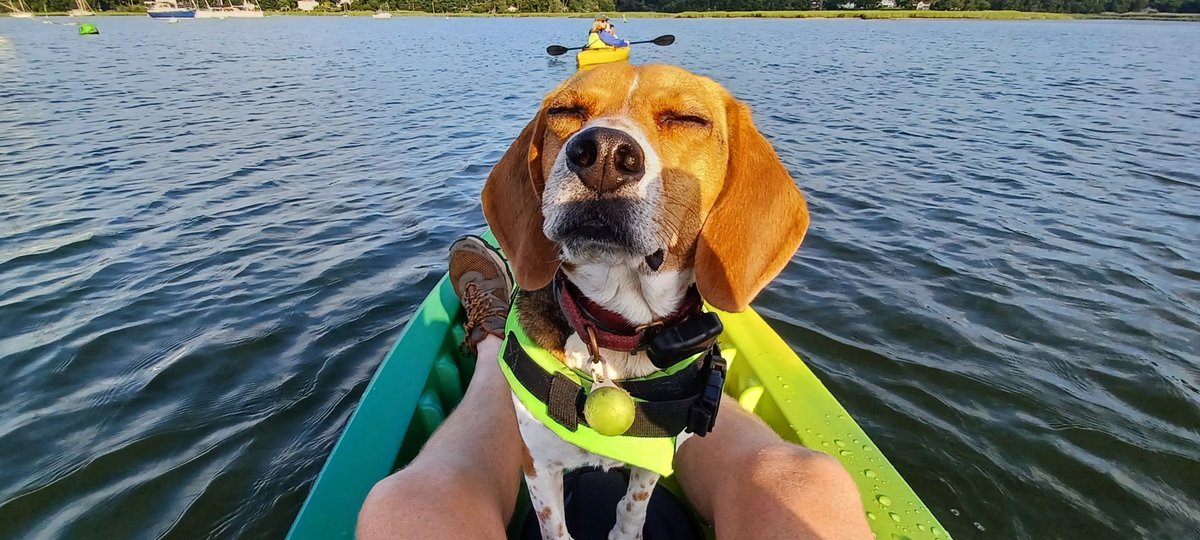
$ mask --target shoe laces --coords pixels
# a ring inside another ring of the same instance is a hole
[[[506,302],[497,294],[500,289],[482,289],[476,282],[466,283],[463,290],[462,302],[467,312],[467,320],[465,325],[468,333],[485,319],[490,316],[498,316],[503,318],[507,315]]]

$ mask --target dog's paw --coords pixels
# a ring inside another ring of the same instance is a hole
[[[608,540],[642,540],[643,536],[640,526],[636,531],[625,530],[619,521],[610,532],[608,536]]]

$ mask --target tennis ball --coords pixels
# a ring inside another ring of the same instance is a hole
[[[631,426],[635,417],[635,407],[633,399],[625,390],[617,387],[609,386],[593,390],[587,397],[584,406],[584,416],[589,426],[594,430],[602,435],[609,436],[616,436],[625,433]]]

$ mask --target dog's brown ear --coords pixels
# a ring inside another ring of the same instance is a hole
[[[747,106],[731,98],[727,103],[727,117],[729,132],[729,157],[725,181],[713,207],[703,224],[696,254],[696,279],[702,298],[718,308],[728,311],[743,311],[754,297],[787,265],[804,237],[809,221],[805,200],[770,144],[756,129]]]
[[[540,111],[523,130],[492,170],[483,189],[482,206],[487,221],[509,261],[518,287],[527,290],[541,289],[550,282],[559,265],[559,247],[543,234],[542,194],[545,183],[542,166],[542,149],[544,134],[544,113]]]

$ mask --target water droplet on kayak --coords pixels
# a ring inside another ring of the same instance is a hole
[[[893,503],[889,496],[881,495],[876,498],[879,504],[885,507],[889,506]]]
[[[792,400],[789,398],[790,399],[785,399],[785,403],[791,403]]]
[[[838,419],[843,420],[845,420],[847,416],[840,414],[838,416]]]
[[[941,537],[942,533],[942,532],[939,528],[935,526],[931,526],[930,531],[934,537]]]
[[[866,515],[868,518],[869,519],[874,520],[876,519],[876,515],[875,514],[871,512],[867,512]]]
[[[974,522],[973,524],[978,530],[982,532],[986,530],[984,526],[978,522]]]
[[[785,379],[781,376],[777,376],[777,380],[782,381]]]
[[[901,516],[893,512],[889,512],[889,517],[893,520],[891,521],[897,522],[897,523],[901,521]]]
[[[846,450],[842,450],[838,453],[843,456],[848,456],[852,454],[850,451]]]
[[[805,432],[810,434],[814,432],[813,431],[812,428],[805,428]]]
[[[958,516],[960,515],[960,511],[954,508],[951,508],[950,511],[952,515],[957,517]]]
[[[843,441],[839,439],[835,439],[834,442],[838,447],[845,447],[846,443]]]
[[[787,389],[791,387],[786,383],[781,385],[783,389]]]
[[[863,471],[864,475],[869,478],[876,478],[877,474],[874,470],[870,469],[867,469]]]
[[[927,530],[924,524],[918,524],[917,526],[918,530],[923,531]]]
[[[871,449],[872,448],[868,445],[862,445],[862,449],[865,451],[870,451]]]
[[[829,446],[829,445],[828,441],[821,441],[821,445],[824,446]]]

